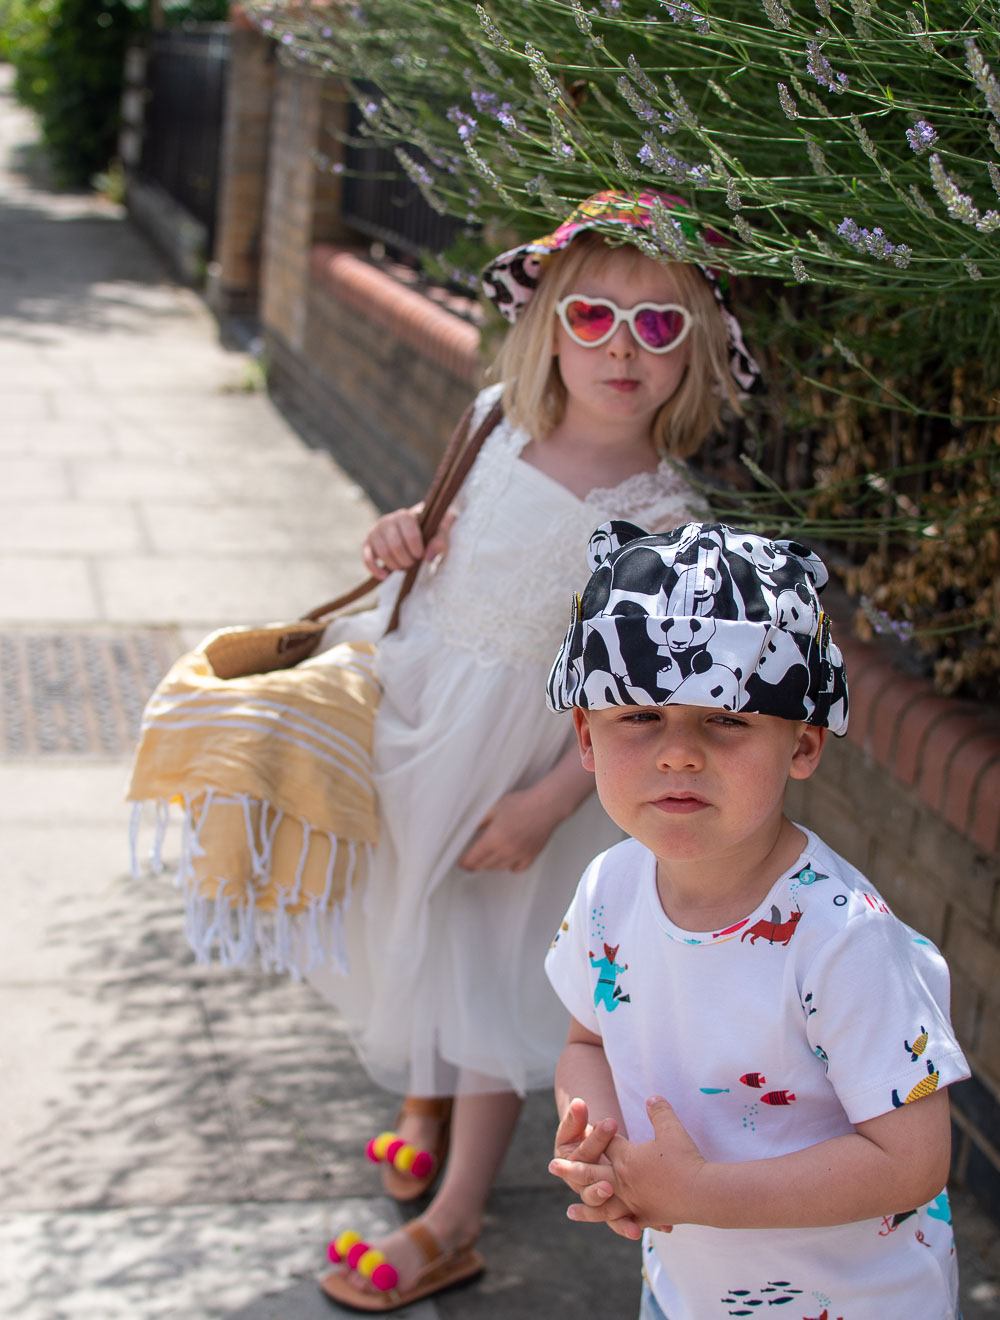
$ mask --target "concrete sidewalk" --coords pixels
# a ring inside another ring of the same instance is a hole
[[[328,1237],[351,1224],[373,1234],[398,1219],[361,1152],[367,1138],[393,1119],[396,1099],[371,1087],[334,1017],[309,988],[266,976],[194,968],[183,939],[181,904],[165,880],[128,878],[124,781],[136,720],[148,690],[170,659],[214,625],[299,613],[360,577],[356,551],[374,510],[328,456],[307,448],[260,392],[252,359],[220,348],[215,325],[195,294],[175,286],[117,208],[93,197],[51,193],[36,169],[33,122],[9,100],[9,70],[0,65],[0,819],[7,901],[0,942],[0,1316],[14,1320],[327,1320],[342,1313],[321,1298],[314,1283]],[[508,1316],[632,1318],[638,1297],[636,1249],[603,1231],[574,1228],[563,1217],[564,1196],[545,1171],[551,1144],[552,1100],[533,1095],[493,1198],[481,1245],[490,1270],[478,1283],[410,1309],[413,1320],[498,1320]],[[959,1196],[956,1229],[965,1274],[965,1320],[1000,1315],[994,1226]]]
[[[340,1311],[323,1301],[314,1283],[330,1235],[350,1225],[375,1233],[398,1218],[362,1152],[369,1136],[392,1123],[397,1099],[375,1089],[360,1069],[334,1016],[310,989],[282,979],[194,968],[183,938],[181,904],[164,878],[129,879],[124,781],[135,723],[150,686],[173,657],[215,625],[298,614],[363,577],[357,551],[375,510],[327,454],[308,449],[259,391],[253,360],[219,348],[216,326],[195,294],[175,286],[117,208],[93,197],[51,193],[38,178],[33,122],[9,100],[9,70],[0,66],[0,823],[8,904],[0,931],[0,1310],[3,1320],[210,1320],[328,1320]],[[553,1123],[551,1098],[534,1095],[492,1202],[482,1246],[491,1268],[481,1283],[411,1310],[413,1317],[567,1316],[598,1306],[609,1315],[632,1315],[638,1290],[636,1252],[608,1236],[602,1245],[563,1219],[564,1197],[546,1172]]]

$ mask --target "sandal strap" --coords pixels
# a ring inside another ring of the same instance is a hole
[[[453,1101],[451,1097],[426,1097],[407,1095],[403,1098],[400,1108],[400,1116],[405,1115],[424,1117],[444,1121],[450,1116]]]
[[[447,1251],[443,1251],[439,1243],[431,1231],[419,1220],[413,1220],[403,1224],[403,1231],[418,1247],[425,1259],[425,1263],[418,1272],[411,1285],[411,1289],[419,1284],[424,1285],[436,1281],[437,1275],[446,1276],[457,1259],[469,1253],[476,1239],[474,1236]]]
[[[411,1239],[421,1252],[426,1263],[420,1274],[441,1259],[444,1254],[439,1243],[431,1231],[418,1220],[413,1220],[403,1224],[403,1231]]]

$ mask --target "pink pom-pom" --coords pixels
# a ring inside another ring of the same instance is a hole
[[[387,1261],[378,1265],[371,1274],[371,1281],[375,1288],[381,1291],[388,1291],[396,1287],[398,1280],[398,1272],[392,1264]]]
[[[430,1152],[424,1151],[420,1151],[416,1156],[411,1167],[410,1171],[416,1178],[422,1178],[430,1175],[434,1165],[434,1157]]]
[[[388,1144],[385,1150],[385,1159],[391,1164],[394,1162],[396,1155],[406,1144],[401,1138],[397,1138]]]
[[[347,1262],[351,1269],[356,1269],[361,1258],[365,1252],[369,1250],[369,1245],[364,1242],[357,1242],[349,1250],[347,1256]]]
[[[374,1163],[380,1163],[380,1158],[376,1152],[376,1137],[369,1140],[366,1146],[366,1155],[369,1160]]]
[[[328,1256],[332,1263],[337,1264],[344,1260],[347,1253],[355,1243],[361,1243],[361,1236],[355,1230],[346,1230],[328,1244]]]

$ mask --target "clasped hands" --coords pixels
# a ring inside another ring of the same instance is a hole
[[[647,1100],[647,1111],[654,1130],[653,1140],[636,1144],[618,1134],[618,1124],[611,1118],[590,1125],[587,1104],[581,1099],[572,1100],[556,1132],[555,1158],[550,1162],[549,1171],[563,1180],[580,1199],[567,1210],[568,1218],[581,1223],[605,1223],[618,1235],[635,1240],[647,1226],[668,1233],[675,1223],[693,1222],[696,1184],[707,1164],[668,1102],[659,1096]]]

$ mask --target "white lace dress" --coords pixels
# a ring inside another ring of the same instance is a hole
[[[489,435],[468,479],[447,555],[434,572],[424,571],[403,608],[400,628],[379,644],[377,667],[384,688],[375,733],[375,768],[382,829],[368,891],[345,915],[349,972],[326,965],[308,976],[319,992],[342,1010],[364,1064],[376,1081],[393,1090],[421,1095],[548,1086],[567,1031],[566,1013],[544,978],[543,958],[585,865],[620,836],[593,794],[559,829],[525,872],[466,872],[455,866],[487,810],[506,792],[535,784],[576,741],[571,718],[545,709],[545,679],[568,624],[571,598],[587,581],[586,544],[593,529],[611,516],[627,518],[648,530],[666,530],[705,512],[677,467],[663,460],[656,471],[580,498],[519,458],[530,437],[504,421]],[[382,633],[397,586],[390,578],[375,610],[333,626],[325,642]],[[480,395],[476,423],[498,396],[495,388]]]

